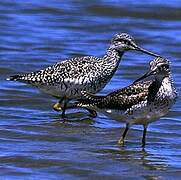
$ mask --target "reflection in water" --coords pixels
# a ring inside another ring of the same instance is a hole
[[[145,168],[143,169],[150,170],[166,170],[167,167],[166,158],[156,156],[149,151],[146,150],[141,148],[137,148],[131,147],[132,148],[120,147],[116,147],[118,148],[110,149],[100,149],[95,151],[95,152],[107,157],[108,156],[113,158],[116,160],[128,162],[129,161],[140,165]]]

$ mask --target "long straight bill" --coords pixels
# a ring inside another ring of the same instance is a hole
[[[137,46],[136,49],[136,50],[144,53],[149,55],[157,57],[161,57],[161,56],[157,54],[142,48]]]

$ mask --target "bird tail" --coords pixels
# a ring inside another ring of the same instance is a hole
[[[12,81],[17,81],[21,79],[22,79],[22,75],[15,75],[11,76],[5,80]]]
[[[23,74],[10,76],[10,77],[5,80],[12,81],[17,81],[21,82],[30,83],[32,82],[32,75],[34,74],[30,73],[26,73],[28,74]]]

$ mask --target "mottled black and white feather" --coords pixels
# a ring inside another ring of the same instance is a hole
[[[166,114],[175,102],[177,96],[177,92],[173,84],[169,67],[169,61],[162,58],[157,58],[150,63],[151,74],[155,77],[150,80],[139,78],[141,80],[126,87],[113,92],[105,96],[97,96],[84,91],[82,94],[85,99],[80,100],[77,104],[78,107],[84,107],[101,112],[109,117],[129,123],[136,124],[147,124]]]
[[[103,89],[112,77],[118,66],[122,56],[125,51],[132,50],[137,50],[150,55],[159,56],[141,48],[137,46],[133,38],[128,34],[124,33],[120,33],[115,35],[112,40],[111,44],[106,53],[102,58],[94,57],[93,56],[77,57],[67,60],[62,61],[55,64],[42,70],[30,73],[23,74],[11,76],[8,80],[17,81],[29,84],[35,86],[46,93],[51,94],[51,95],[59,98],[64,97],[68,99],[77,99],[82,97],[81,91],[86,91],[92,93],[96,93]]]

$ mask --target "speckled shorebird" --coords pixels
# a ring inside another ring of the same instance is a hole
[[[120,33],[115,35],[112,40],[110,46],[107,51],[105,55],[101,58],[90,56],[80,57],[76,57],[69,60],[65,60],[57,63],[40,71],[17,75],[11,76],[8,80],[18,81],[33,85],[38,88],[44,92],[49,94],[61,100],[57,104],[53,105],[55,110],[60,110],[60,104],[63,103],[62,117],[65,117],[65,111],[68,101],[77,99],[81,97],[81,91],[86,91],[94,94],[102,90],[112,77],[118,66],[121,58],[124,52],[130,50],[134,50],[138,51],[154,56],[158,57],[159,55],[153,53],[141,48],[136,44],[134,38],[128,34],[124,33]],[[93,115],[94,115],[94,111],[90,111]]]
[[[177,95],[176,89],[174,88],[170,70],[169,65],[169,61],[165,59],[161,58],[157,58],[150,62],[150,69],[145,75],[138,79],[131,85],[121,89],[113,92],[105,96],[97,96],[86,92],[82,92],[83,96],[87,99],[82,100],[76,105],[79,107],[85,107],[100,112],[113,119],[127,123],[126,124],[126,128],[123,133],[121,139],[117,142],[120,144],[124,144],[124,140],[130,126],[134,124],[141,124],[144,128],[142,140],[142,147],[146,146],[145,145],[145,141],[147,128],[148,124],[167,114],[169,110],[175,102]],[[151,79],[148,79],[149,75]]]

